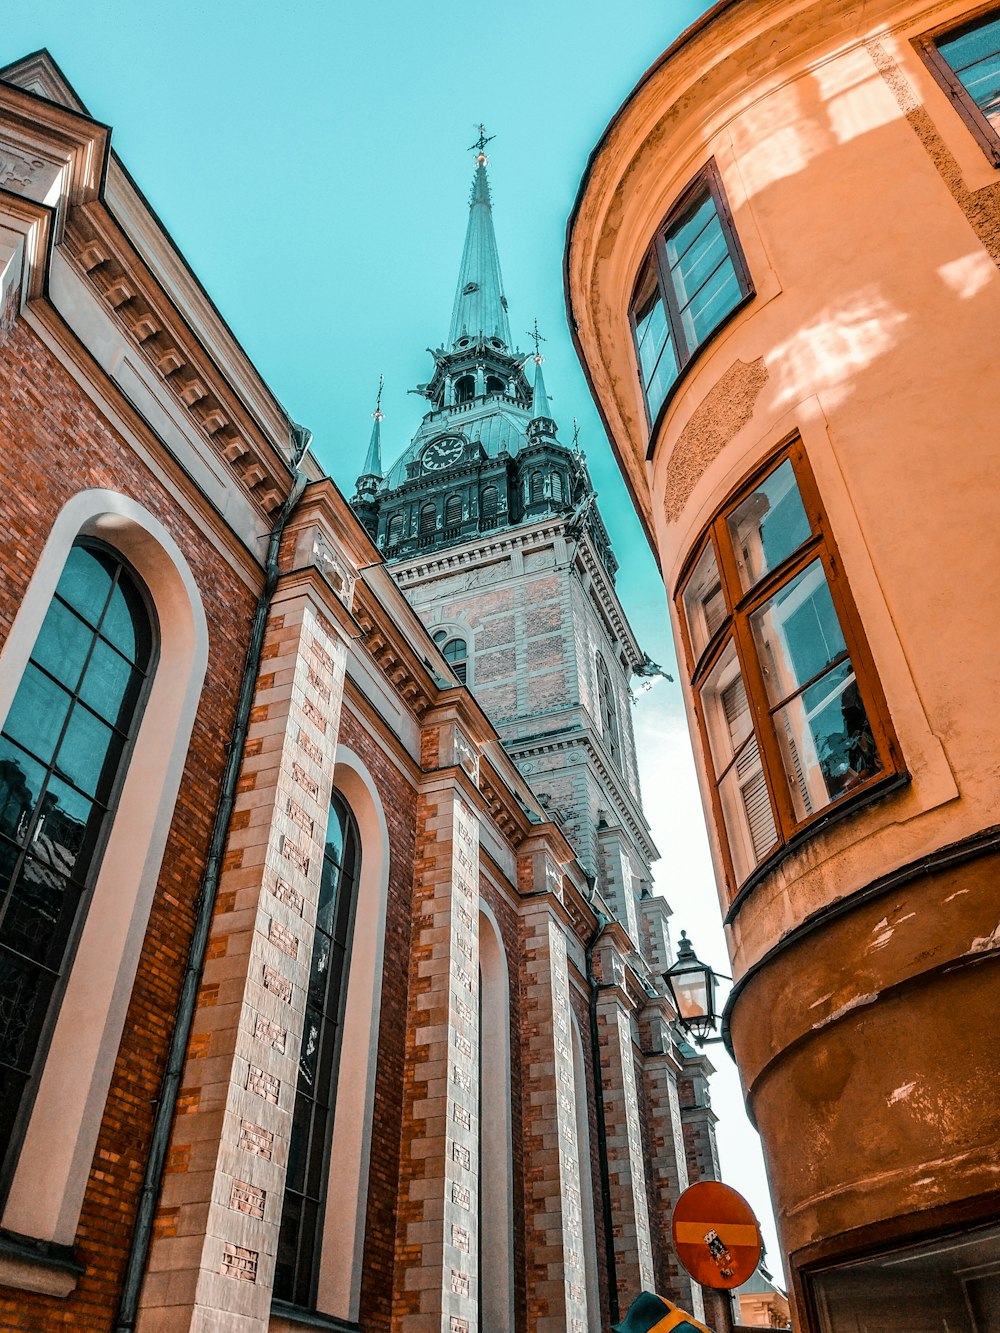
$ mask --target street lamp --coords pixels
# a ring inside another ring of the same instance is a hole
[[[699,1047],[723,1040],[716,1033],[718,1021],[716,1002],[716,988],[721,978],[710,966],[697,958],[686,931],[682,931],[676,961],[663,975],[676,1008],[680,1025]]]

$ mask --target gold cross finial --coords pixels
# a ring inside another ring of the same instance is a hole
[[[533,330],[528,332],[528,336],[532,338],[535,350],[533,358],[536,364],[541,364],[544,359],[539,346],[540,342],[545,341],[544,337],[539,332],[537,318],[534,321]]]
[[[477,155],[475,160],[478,165],[486,165],[488,158],[484,151],[486,144],[494,139],[495,135],[487,136],[484,125],[481,122],[478,127],[479,131],[479,135],[477,140],[467,151],[476,151]]]

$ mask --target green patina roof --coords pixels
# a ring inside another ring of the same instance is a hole
[[[490,193],[485,163],[481,159],[476,165],[465,244],[459,274],[448,342],[453,349],[461,338],[475,338],[480,335],[499,339],[507,349],[512,345],[492,216]]]
[[[533,420],[540,419],[553,420],[548,397],[544,382],[541,362],[537,360],[535,373],[532,397],[531,417]]]

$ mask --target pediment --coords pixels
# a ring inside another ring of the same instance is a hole
[[[87,109],[49,52],[43,48],[0,69],[0,80],[14,85],[67,109],[87,115]]]

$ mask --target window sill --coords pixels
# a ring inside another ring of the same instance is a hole
[[[281,1319],[296,1327],[325,1330],[331,1333],[360,1333],[360,1325],[335,1317],[278,1300],[273,1300],[271,1306],[271,1317]]]
[[[827,813],[794,835],[761,863],[738,889],[724,917],[724,925],[731,924],[754,889],[778,868],[784,860],[807,842],[820,835],[833,825],[854,814],[861,808],[890,796],[911,782],[911,775],[905,770],[888,775],[880,781],[869,786],[852,797],[844,799]]]
[[[7,1232],[0,1232],[0,1285],[20,1290],[62,1298],[69,1296],[76,1288],[80,1277],[86,1270],[76,1261],[72,1247],[56,1245]]]

